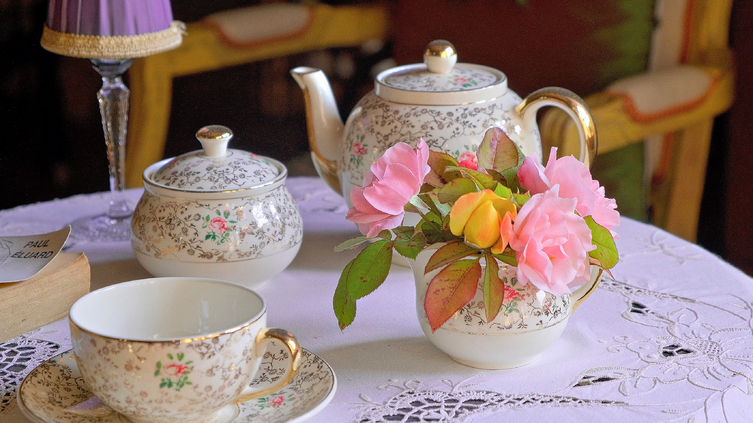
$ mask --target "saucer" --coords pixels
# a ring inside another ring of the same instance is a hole
[[[128,423],[127,419],[99,401],[89,390],[78,369],[73,352],[69,350],[42,363],[28,374],[18,389],[17,402],[19,408],[27,418],[36,423]],[[337,383],[333,370],[323,359],[306,349],[302,349],[302,360],[298,372],[288,385],[269,395],[243,402],[236,407],[228,407],[229,416],[225,420],[237,423],[283,423],[300,422],[314,415],[326,406],[334,395]],[[264,357],[262,364],[253,381],[252,386],[270,385],[285,373],[287,361],[283,354],[275,354],[274,345],[270,345]],[[233,418],[237,407],[238,416]]]

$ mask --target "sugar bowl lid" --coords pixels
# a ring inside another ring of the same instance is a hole
[[[233,136],[233,132],[227,127],[220,125],[209,125],[198,130],[195,137],[201,142],[203,149],[184,154],[160,163],[158,168],[153,171],[151,166],[144,173],[145,180],[158,186],[174,190],[197,192],[219,192],[243,190],[260,187],[277,180],[281,173],[286,173],[284,166],[275,160],[245,151],[227,148],[228,143]]]
[[[424,63],[400,66],[381,72],[375,79],[375,94],[386,100],[404,104],[443,105],[465,104],[488,100],[504,95],[507,91],[507,80],[505,74],[496,69],[486,66],[464,63],[457,63],[458,56],[454,46],[450,42],[443,40],[435,40],[428,44],[424,54]]]

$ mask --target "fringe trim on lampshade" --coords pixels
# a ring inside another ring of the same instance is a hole
[[[44,26],[41,41],[41,46],[51,52],[66,56],[91,59],[123,59],[149,56],[176,48],[181,45],[183,36],[186,32],[185,24],[180,21],[173,21],[168,29],[156,32],[129,36],[99,36],[64,33],[56,31]]]

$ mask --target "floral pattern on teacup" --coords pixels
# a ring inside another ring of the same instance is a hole
[[[120,423],[121,420],[113,410],[103,404],[98,408],[96,415],[83,416],[72,411],[72,407],[92,399],[92,394],[82,377],[71,351],[52,358],[30,372],[28,377],[19,389],[19,396],[30,412],[44,420],[65,423]],[[286,387],[272,394],[238,404],[241,414],[234,420],[238,423],[282,423],[307,415],[314,409],[332,397],[334,393],[335,377],[330,367],[319,357],[303,348],[301,364],[297,374]],[[264,356],[261,366],[254,379],[253,385],[260,385],[281,373],[287,368],[287,359],[280,353],[282,347],[273,341]]]
[[[187,419],[207,415],[233,401],[245,384],[250,382],[254,372],[253,360],[248,360],[259,327],[251,326],[244,327],[234,332],[203,339],[194,339],[190,342],[170,341],[138,342],[106,338],[83,331],[71,324],[72,342],[77,355],[78,367],[89,388],[101,401],[122,414],[139,419],[151,419],[155,421],[171,421],[179,417]],[[140,361],[140,368],[125,372],[125,363]],[[157,378],[157,383],[138,383],[151,377]]]
[[[189,379],[188,375],[193,371],[193,360],[188,360],[184,362],[185,353],[178,353],[174,356],[170,352],[166,355],[170,360],[169,364],[162,365],[162,361],[157,361],[156,366],[155,377],[161,377],[159,388],[166,388],[180,391],[184,386],[193,384]]]

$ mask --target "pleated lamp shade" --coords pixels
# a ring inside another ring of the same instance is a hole
[[[123,59],[147,56],[176,48],[181,44],[185,27],[182,22],[174,21],[169,0],[49,0],[48,14],[41,41],[42,47],[51,52],[71,57],[109,59]]]

